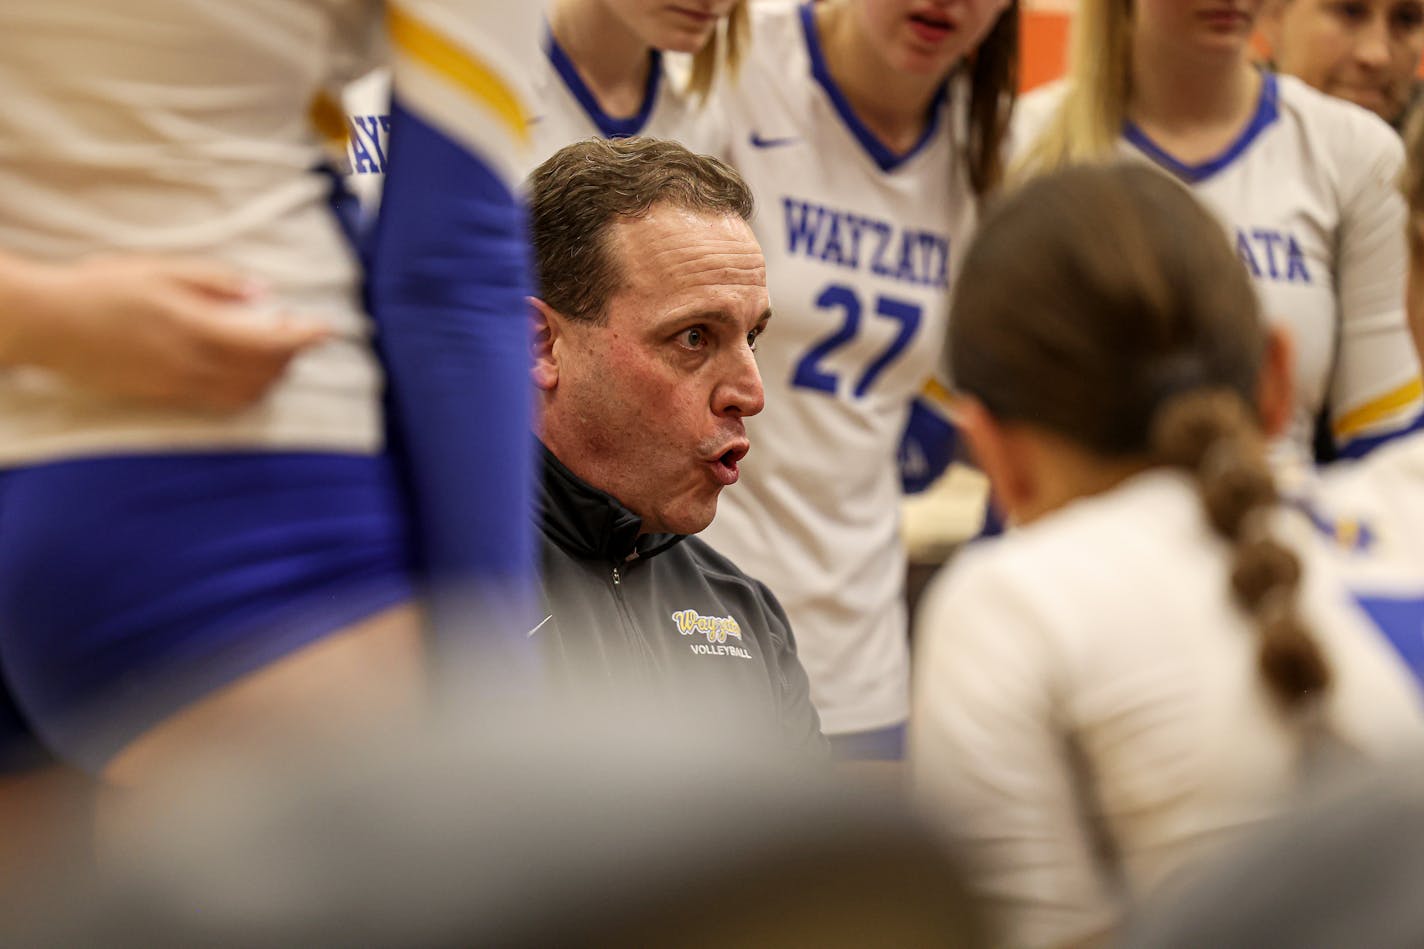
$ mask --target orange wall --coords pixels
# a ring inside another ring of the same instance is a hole
[[[1021,26],[1021,89],[1026,91],[1062,75],[1066,68],[1068,27],[1070,18],[1067,13],[1024,11]]]

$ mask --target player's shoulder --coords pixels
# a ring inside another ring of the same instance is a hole
[[[803,18],[806,14],[802,9],[805,4],[799,0],[764,0],[751,4],[749,21],[751,28],[751,37],[753,44],[763,43],[774,50],[776,42],[783,42],[790,38],[799,38],[803,27]]]
[[[749,23],[749,47],[738,74],[739,87],[751,96],[759,96],[769,91],[761,86],[767,82],[779,84],[792,75],[808,75],[810,70],[809,52],[806,32],[813,14],[809,5],[777,0],[775,2],[752,5]]]
[[[1042,123],[1054,112],[1063,101],[1071,87],[1070,80],[1065,77],[1040,85],[1018,97],[1015,104],[1014,117],[1016,121],[1035,122]]]
[[[1275,84],[1278,110],[1283,118],[1298,124],[1307,135],[1329,149],[1342,163],[1344,169],[1356,168],[1376,157],[1403,157],[1402,144],[1397,133],[1376,114],[1358,105],[1320,91],[1294,76],[1271,74]]]
[[[1185,476],[1169,471],[1152,471],[1135,477],[1109,491],[1076,500],[1030,524],[1010,530],[1000,537],[975,543],[956,560],[951,579],[953,593],[966,598],[1010,598],[1025,604],[1040,603],[1047,614],[1059,612],[1064,603],[1074,603],[1076,609],[1109,609],[1125,590],[1156,582],[1170,582],[1182,563],[1211,557],[1208,534],[1194,490]]]
[[[772,139],[784,138],[788,133],[760,128],[766,124],[776,128],[798,124],[807,111],[813,69],[803,19],[807,15],[797,3],[778,2],[752,5],[749,32],[750,44],[735,72],[719,82],[716,95],[719,119],[730,135],[746,134],[748,128]]]
[[[1011,118],[1007,147],[1009,155],[1016,157],[1028,150],[1050,121],[1064,100],[1070,88],[1069,80],[1063,78],[1039,86],[1021,96],[1016,100]]]

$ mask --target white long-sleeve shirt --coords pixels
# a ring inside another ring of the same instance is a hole
[[[1178,473],[1150,472],[966,552],[929,589],[917,622],[917,661],[910,738],[911,767],[919,800],[972,866],[974,883],[1006,926],[1007,945],[1057,946],[1105,932],[1116,922],[1125,902],[1154,890],[1182,868],[1278,810],[1301,782],[1304,731],[1281,713],[1257,667],[1259,633],[1229,594],[1229,548],[1208,526],[1192,485]],[[1300,552],[1305,571],[1299,602],[1334,676],[1322,716],[1328,730],[1362,755],[1376,757],[1424,740],[1424,715],[1417,690],[1385,639],[1354,606],[1319,535],[1305,519],[1283,512],[1279,534]]]

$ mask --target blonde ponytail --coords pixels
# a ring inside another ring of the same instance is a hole
[[[1102,161],[1112,158],[1126,118],[1131,86],[1132,0],[1080,0],[1072,29],[1066,93],[1054,115],[1009,173],[1015,182],[1068,165]]]
[[[691,72],[687,89],[701,101],[705,102],[715,83],[719,67],[725,67],[729,73],[735,75],[745,54],[750,38],[750,19],[748,9],[749,0],[739,0],[705,45],[693,56]]]

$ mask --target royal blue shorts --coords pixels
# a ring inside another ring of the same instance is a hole
[[[406,519],[390,466],[384,458],[328,454],[212,453],[113,457],[58,462],[0,472],[0,676],[9,694],[0,699],[0,769],[33,763],[37,745],[60,760],[97,774],[123,746],[188,704],[330,633],[413,597]]]

